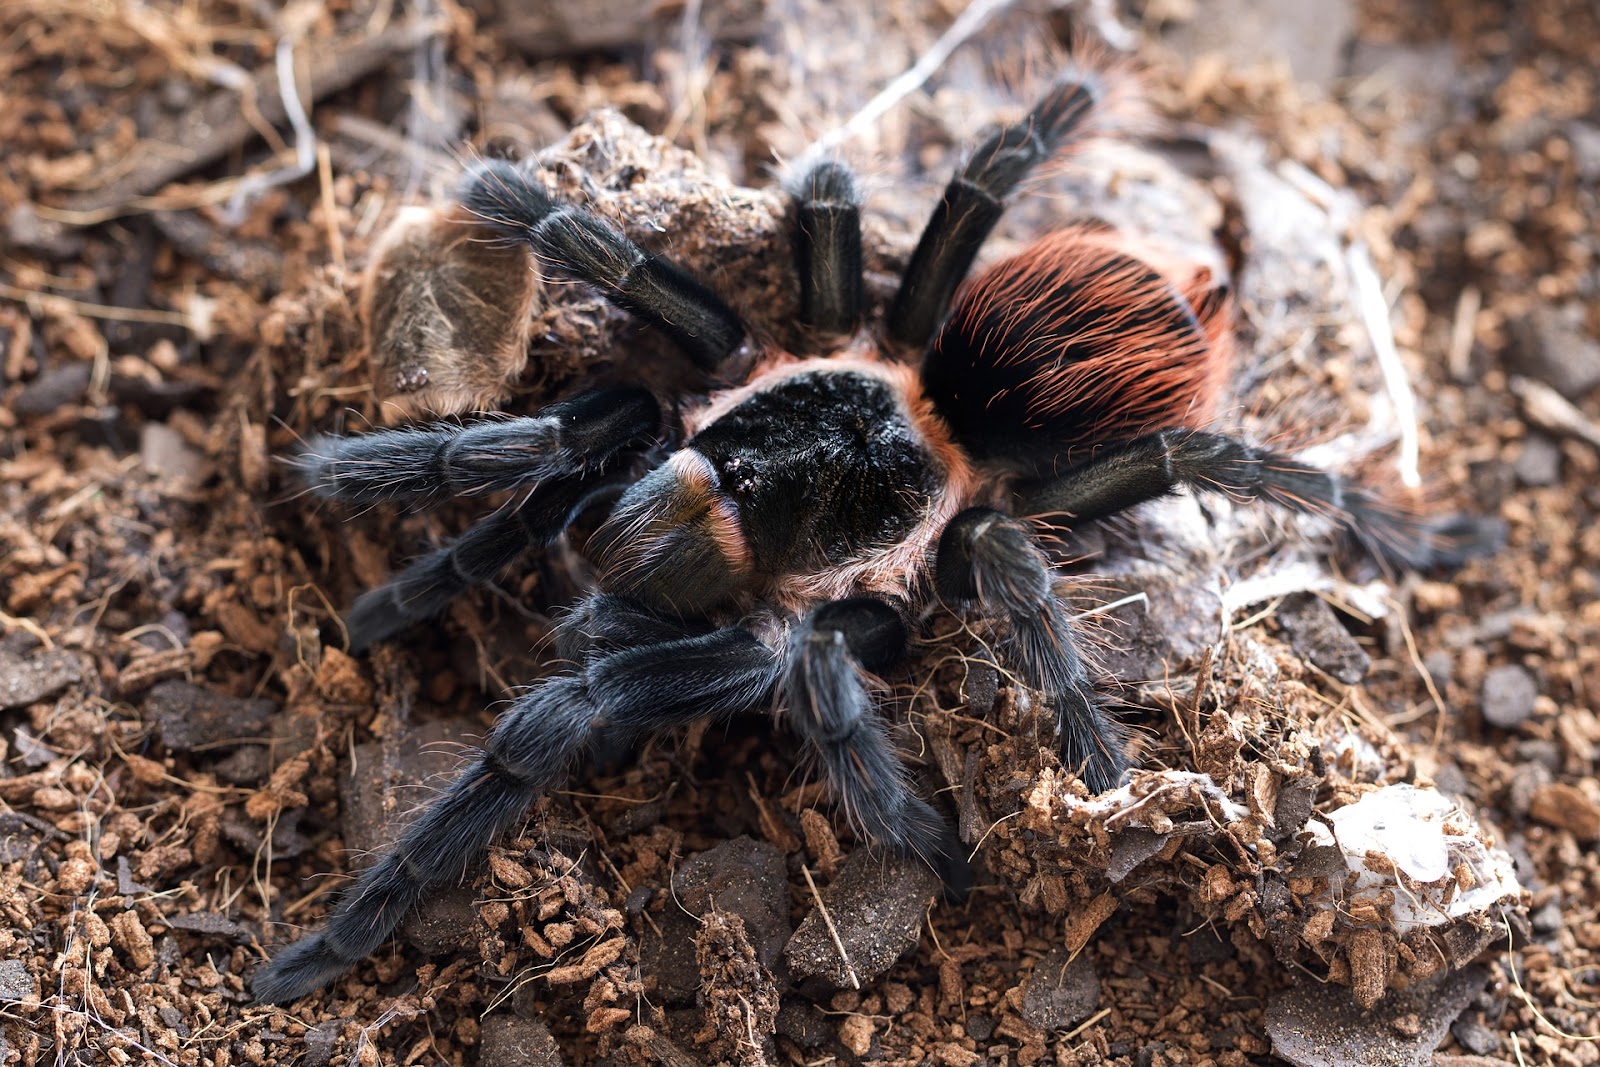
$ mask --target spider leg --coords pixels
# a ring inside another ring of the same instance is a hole
[[[1092,685],[1076,643],[1066,606],[1053,590],[1053,575],[1047,559],[1024,524],[990,508],[972,508],[956,516],[942,533],[935,560],[935,585],[943,600],[953,604],[977,604],[984,612],[1004,618],[1011,628],[1001,651],[1027,685],[1045,694],[1056,711],[1063,764],[1078,771],[1091,791],[1098,793],[1115,787],[1127,764],[1125,730],[1094,698]]]
[[[578,672],[541,681],[525,692],[496,722],[481,753],[426,811],[408,826],[397,843],[359,877],[339,901],[322,930],[283,949],[250,980],[256,998],[275,1004],[293,1000],[327,983],[376,950],[431,888],[460,880],[498,834],[516,822],[532,799],[555,784],[598,726],[633,736],[702,718],[750,711],[768,698],[778,678],[777,658],[746,629],[732,627],[622,651],[595,659]]]
[[[508,505],[470,527],[454,542],[420,557],[384,584],[361,594],[344,619],[351,655],[359,654],[416,622],[440,614],[453,598],[501,573],[529,548],[548,546],[560,536],[578,510],[604,482],[596,478],[573,477],[541,484],[522,501]]]
[[[550,405],[532,417],[483,421],[463,427],[445,425],[387,430],[352,437],[316,437],[294,461],[306,483],[321,496],[357,504],[436,499],[519,489],[550,479],[583,474],[603,465],[622,450],[648,446],[660,432],[660,405],[646,389],[623,387],[593,390]]]
[[[783,682],[789,721],[818,754],[824,774],[845,814],[869,839],[898,853],[916,855],[936,870],[953,896],[965,896],[972,878],[952,828],[932,806],[915,793],[862,677],[862,669],[883,668],[905,654],[906,630],[897,610],[881,600],[856,598],[823,604],[806,617],[791,634]]]
[[[841,162],[827,161],[813,165],[789,188],[795,211],[794,243],[801,286],[801,322],[829,335],[850,333],[861,319],[864,304],[860,212],[861,197],[851,170]]]
[[[1220,434],[1187,429],[1167,429],[1135,438],[1103,451],[1090,462],[1053,478],[1021,487],[1017,495],[1018,510],[1032,516],[1062,514],[1081,522],[1104,518],[1186,486],[1196,491],[1225,492],[1245,499],[1270,501],[1300,513],[1324,515],[1384,563],[1413,570],[1456,565],[1493,551],[1503,536],[1503,527],[1493,520],[1456,515],[1430,521],[1419,517],[1334,474]]]
[[[889,336],[908,347],[919,348],[926,344],[943,319],[951,297],[1005,209],[1005,199],[1041,164],[1071,143],[1095,112],[1102,91],[1097,79],[1075,71],[1061,77],[1021,121],[996,129],[970,156],[959,174],[952,178],[923,233],[907,267],[889,315]]]
[[[526,243],[545,261],[597,287],[615,304],[668,334],[701,369],[714,373],[724,368],[745,343],[746,331],[737,314],[710,289],[664,256],[644,251],[607,220],[553,199],[526,169],[506,161],[482,161],[466,173],[457,192],[460,202],[503,235]]]

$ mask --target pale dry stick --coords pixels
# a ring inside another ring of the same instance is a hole
[[[1554,388],[1536,380],[1514,375],[1510,380],[1510,390],[1522,401],[1527,420],[1543,429],[1575,437],[1600,449],[1600,427]]]
[[[54,650],[55,646],[48,634],[37,622],[31,619],[15,617],[0,610],[0,626],[9,629],[20,629],[34,637],[43,647],[47,651]]]
[[[1346,248],[1347,269],[1354,284],[1359,311],[1369,334],[1387,393],[1394,410],[1400,436],[1400,451],[1397,462],[1401,482],[1406,488],[1415,489],[1421,485],[1420,466],[1420,435],[1416,399],[1396,346],[1389,306],[1369,251],[1364,242],[1356,240]]]
[[[236,188],[223,213],[224,218],[235,227],[244,221],[248,201],[261,192],[299,179],[311,173],[316,165],[317,138],[298,88],[295,64],[293,35],[286,34],[279,40],[276,50],[275,61],[279,92],[285,115],[295,134],[295,158],[291,164],[262,174],[247,175]]]
[[[1147,612],[1149,608],[1149,598],[1146,592],[1141,591],[1099,606],[1079,612],[1070,616],[1068,621],[1075,622],[1110,613],[1116,609],[1134,603],[1142,603]]]
[[[839,954],[853,988],[857,990],[861,989],[861,983],[845,949],[834,923],[816,886],[808,866],[803,865],[802,870],[833,943]]]
[[[1406,613],[1398,602],[1391,601],[1411,663],[1423,681],[1437,714],[1430,750],[1432,756],[1437,757],[1449,715],[1448,709],[1432,675],[1422,658]]]
[[[1474,340],[1476,319],[1481,308],[1482,294],[1476,286],[1469,285],[1463,288],[1459,296],[1447,351],[1446,365],[1452,377],[1458,381],[1465,381],[1470,371],[1469,361]]]
[[[141,308],[124,308],[82,301],[60,295],[18,287],[0,282],[0,297],[27,305],[32,311],[36,304],[46,307],[53,304],[87,317],[107,320],[169,325],[192,329],[190,317],[183,313]]]
[[[1110,1014],[1112,1009],[1108,1007],[1100,1010],[1071,1031],[1061,1037],[1061,1041],[1068,1041],[1074,1038]]]
[[[320,198],[330,255],[336,269],[342,274],[346,268],[343,237],[338,224],[330,151],[327,143],[319,142],[316,146],[317,166],[320,190]]]
[[[967,859],[969,863],[975,859],[988,836],[1002,823],[1021,814],[1021,810],[1000,817],[992,822],[974,845]]]

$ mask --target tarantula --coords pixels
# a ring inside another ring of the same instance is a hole
[[[323,929],[283,949],[252,980],[258,998],[282,1003],[318,988],[373,952],[429,890],[455,880],[583,751],[629,744],[666,727],[778,708],[813,753],[836,799],[871,843],[926,859],[958,895],[970,879],[952,828],[913,787],[865,679],[904,657],[913,624],[936,601],[996,620],[1009,669],[1055,709],[1061,760],[1095,792],[1113,787],[1127,766],[1124,731],[1095,694],[1039,536],[1051,525],[1090,524],[1186,486],[1326,516],[1389,561],[1414,568],[1449,562],[1477,549],[1480,530],[1466,518],[1427,522],[1334,475],[1208,429],[1229,377],[1231,312],[1226,292],[1205,270],[1175,265],[1145,245],[1097,225],[1067,227],[962,282],[1010,196],[1033,170],[1098,129],[1109,90],[1102,73],[1077,69],[1060,77],[1021,121],[994,129],[949,183],[906,268],[881,337],[865,337],[859,191],[850,170],[836,160],[814,163],[789,185],[802,320],[814,336],[857,336],[823,355],[800,356],[763,346],[719,297],[664,256],[639,248],[605,220],[552,198],[525,167],[501,161],[471,167],[457,197],[491,234],[527,244],[545,266],[582,280],[670,338],[711,380],[745,379],[683,404],[683,438],[664,450],[662,402],[644,388],[603,388],[554,403],[532,417],[386,431],[314,442],[300,460],[310,483],[328,498],[357,504],[513,492],[516,500],[359,599],[346,620],[352,648],[360,650],[436,613],[467,587],[490,580],[530,546],[555,542],[572,519],[642,464],[655,464],[619,493],[587,545],[600,580],[560,630],[558,652],[573,668],[529,687],[499,719],[469,766],[344,894]]]

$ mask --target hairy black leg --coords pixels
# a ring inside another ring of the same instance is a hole
[[[801,287],[801,322],[827,334],[850,333],[860,321],[864,304],[860,212],[861,197],[851,170],[843,163],[830,161],[813,164],[790,188],[795,210],[794,242]]]
[[[989,508],[974,508],[957,515],[943,532],[937,552],[935,578],[937,591],[948,604],[975,604],[986,613],[1001,616],[1010,626],[1001,652],[1027,685],[1043,693],[1056,710],[1063,763],[1079,772],[1089,789],[1098,793],[1114,787],[1127,765],[1125,729],[1095,700],[1092,684],[1076,647],[1067,607],[1055,593],[1050,565],[1024,524]]]
[[[555,785],[597,726],[635,735],[705,717],[750,711],[769,699],[780,671],[777,657],[745,629],[725,629],[627,650],[594,660],[577,673],[541,681],[531,688],[495,723],[483,752],[405,832],[394,846],[362,874],[339,901],[323,929],[282,950],[250,980],[253,993],[262,1001],[286,1003],[327,983],[376,950],[429,889],[460,880],[498,834],[517,820],[531,799]]]
[[[598,478],[569,477],[539,485],[522,501],[509,504],[471,527],[452,543],[420,557],[387,582],[360,595],[344,620],[352,655],[394,635],[415,622],[437,615],[456,597],[474,586],[491,581],[529,548],[550,545],[565,530],[574,514],[604,481]]]
[[[952,894],[960,897],[970,888],[971,876],[952,828],[928,802],[916,795],[863,678],[861,668],[882,669],[903,656],[907,635],[899,614],[889,604],[870,598],[856,598],[823,604],[802,621],[791,635],[783,685],[788,716],[796,731],[816,749],[824,775],[848,819],[870,840],[902,854],[916,855],[935,868]]]
[[[445,425],[388,430],[350,437],[316,437],[294,461],[308,486],[323,497],[359,504],[466,496],[523,488],[548,479],[580,474],[599,467],[622,450],[649,446],[659,433],[661,418],[658,401],[645,389],[626,387],[593,390],[550,405],[533,417],[484,421],[462,427]]]
[[[1054,514],[1082,522],[1106,517],[1184,486],[1197,491],[1224,492],[1248,500],[1265,500],[1298,512],[1325,516],[1381,560],[1399,567],[1415,569],[1458,565],[1493,551],[1503,537],[1503,526],[1492,520],[1457,515],[1429,521],[1391,505],[1374,493],[1323,470],[1219,434],[1186,429],[1170,429],[1142,436],[1103,451],[1092,461],[1052,479],[1021,487],[1017,496],[1017,510],[1042,519]]]
[[[955,288],[966,275],[979,249],[1005,210],[1005,200],[1034,169],[1064,147],[1094,111],[1101,92],[1094,79],[1075,74],[1061,78],[1020,122],[998,128],[972,153],[960,173],[951,179],[909,262],[888,318],[889,336],[907,346],[919,348],[926,344],[943,319]]]
[[[553,199],[526,169],[505,161],[482,161],[469,170],[462,180],[457,197],[465,206],[504,235],[528,243],[543,260],[599,288],[613,303],[667,333],[703,370],[717,373],[742,346],[747,334],[737,314],[710,289],[665,257],[644,251],[605,219]]]

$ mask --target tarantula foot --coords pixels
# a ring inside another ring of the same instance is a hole
[[[350,968],[351,963],[332,952],[323,934],[314,934],[279,950],[277,954],[253,975],[249,984],[255,998],[263,1003],[285,1004],[308,994],[326,985]]]
[[[1458,514],[1431,521],[1414,519],[1386,528],[1356,529],[1358,537],[1383,564],[1394,569],[1422,572],[1438,569],[1456,569],[1473,560],[1491,555],[1503,547],[1507,532],[1506,524],[1497,518]]]
[[[1508,531],[1506,523],[1499,518],[1460,514],[1450,516],[1428,526],[1425,552],[1427,557],[1417,569],[1436,567],[1457,568],[1472,560],[1492,555],[1504,547]]]
[[[941,881],[945,900],[953,904],[963,903],[968,898],[974,883],[974,873],[967,856],[967,850],[953,829],[947,826],[940,837],[937,854],[929,858]]]

